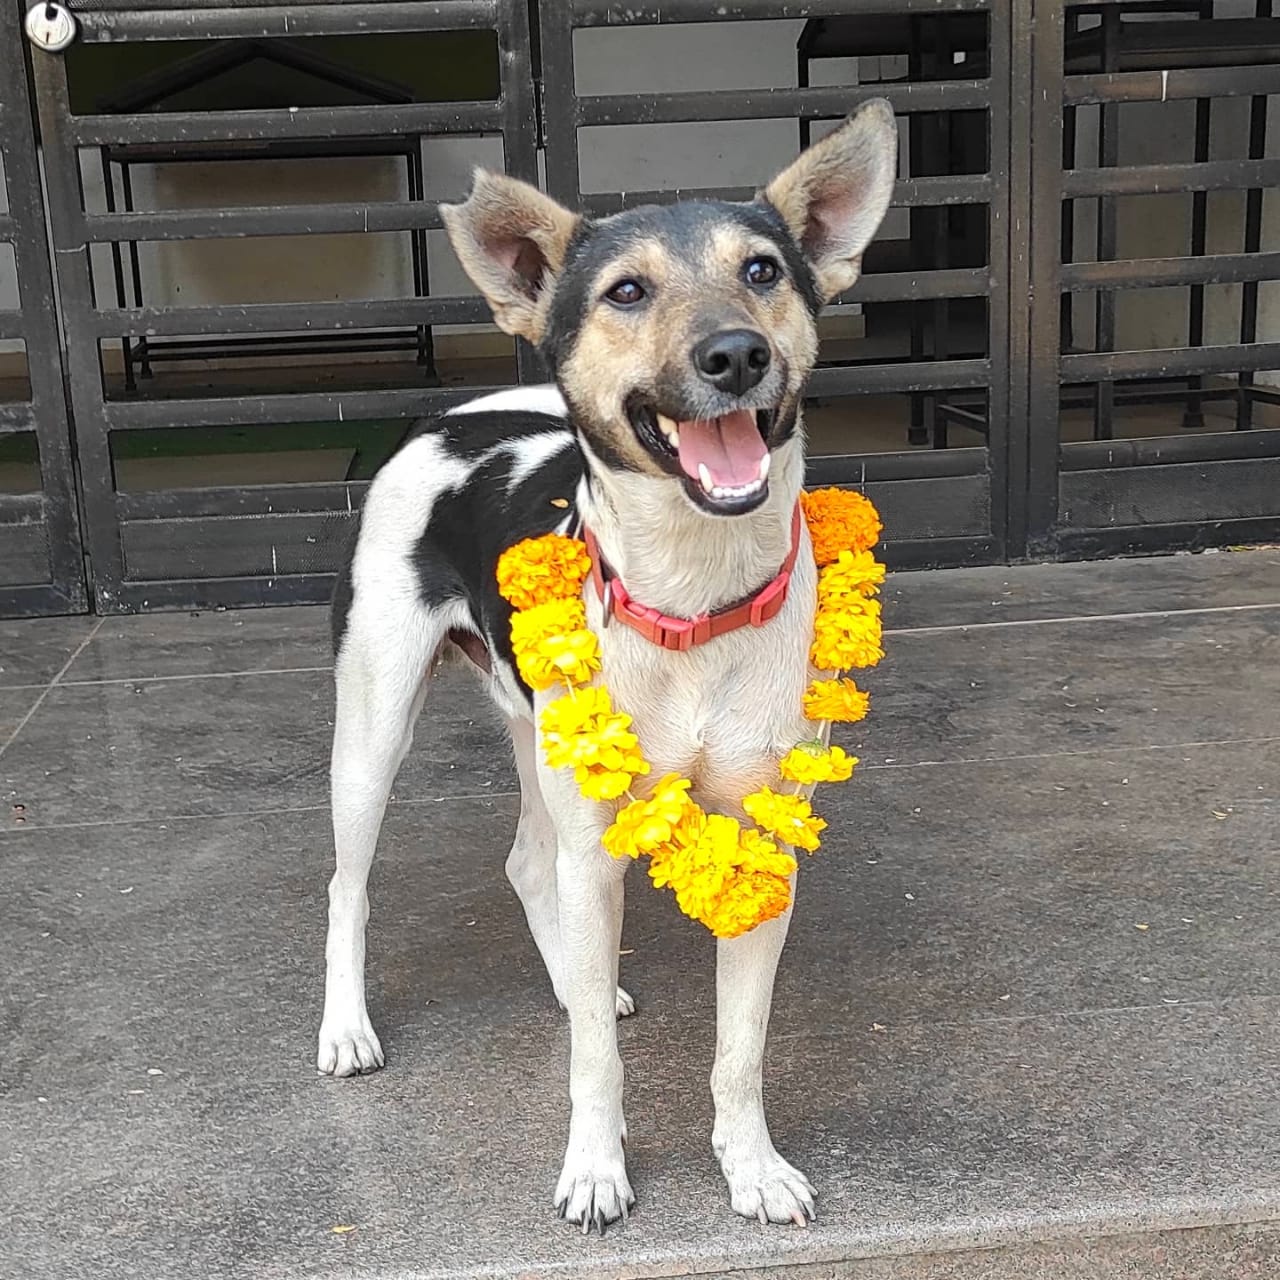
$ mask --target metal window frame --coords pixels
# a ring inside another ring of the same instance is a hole
[[[41,490],[35,494],[0,495],[0,554],[37,530],[46,547],[47,572],[40,582],[0,585],[0,616],[17,617],[86,612],[88,605],[68,414],[63,386],[62,357],[32,109],[26,94],[27,66],[20,14],[12,7],[0,23],[0,145],[3,149],[9,209],[0,219],[0,240],[13,246],[21,307],[0,313],[0,337],[24,341],[30,393],[28,401],[0,404],[0,436],[31,432],[37,441]]]
[[[844,116],[866,97],[886,96],[899,113],[986,109],[990,168],[985,174],[909,178],[895,184],[894,206],[988,205],[988,266],[866,276],[840,302],[986,297],[988,356],[819,367],[812,376],[808,392],[815,397],[896,392],[921,393],[970,388],[987,392],[987,447],[810,458],[808,481],[860,487],[884,506],[909,499],[921,512],[936,503],[971,500],[976,485],[985,489],[986,526],[955,536],[909,537],[886,543],[886,558],[896,567],[920,567],[998,561],[1017,553],[1008,541],[1009,463],[1017,450],[1012,441],[1011,394],[1026,378],[1019,370],[1026,346],[1010,328],[1010,265],[1023,255],[1013,239],[1024,227],[1010,218],[1010,198],[1016,182],[1009,93],[1017,19],[1006,0],[822,0],[801,4],[775,0],[653,0],[638,4],[606,0],[568,0],[541,5],[541,94],[544,116],[547,192],[562,202],[601,215],[636,205],[694,197],[749,199],[754,190],[733,188],[583,194],[579,183],[578,129],[601,125],[790,118],[806,121]],[[934,16],[951,12],[987,13],[989,24],[989,78],[877,85],[873,88],[820,87],[579,96],[575,89],[573,35],[578,28],[908,13]]]
[[[502,135],[506,171],[536,183],[535,115],[526,0],[386,0],[374,3],[322,1],[284,7],[264,3],[187,7],[177,2],[77,10],[81,41],[259,38],[486,29],[497,33],[500,95],[492,101],[163,114],[72,115],[63,58],[33,51],[34,87],[43,131],[50,220],[66,336],[69,393],[75,418],[95,608],[99,612],[323,602],[331,591],[331,572],[234,573],[214,578],[176,572],[148,580],[127,574],[125,533],[192,547],[244,541],[244,517],[267,546],[274,529],[297,536],[300,521],[327,529],[350,518],[362,490],[358,484],[251,486],[122,493],[115,490],[110,445],[112,431],[402,417],[409,420],[444,408],[481,390],[431,387],[109,401],[104,392],[98,353],[101,339],[169,333],[239,335],[295,329],[311,331],[486,321],[490,313],[479,299],[464,297],[355,302],[188,307],[99,307],[95,300],[88,248],[93,244],[137,240],[434,228],[441,224],[434,205],[334,203],[325,206],[100,214],[85,211],[79,163],[80,148],[147,142],[356,137],[400,131],[442,134],[486,133]],[[537,376],[535,355],[521,343],[517,351],[518,377],[525,382]]]

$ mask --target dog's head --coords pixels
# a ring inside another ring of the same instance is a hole
[[[583,219],[523,182],[481,171],[467,201],[441,210],[459,261],[488,301],[501,329],[535,343],[549,361],[595,465],[673,478],[698,508],[722,516],[754,510],[767,497],[770,456],[794,434],[803,388],[817,356],[817,315],[825,303],[855,283],[862,257],[888,206],[896,173],[897,131],[889,104],[879,100],[867,104],[788,167],[750,203],[698,202],[633,209],[599,221]]]

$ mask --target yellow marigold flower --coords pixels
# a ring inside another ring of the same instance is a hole
[[[798,744],[780,761],[780,771],[783,778],[799,784],[808,784],[845,781],[849,778],[859,759],[851,756],[838,746],[825,747],[820,740]]]
[[[636,800],[619,810],[614,822],[603,834],[602,842],[606,850],[615,857],[649,855],[670,841],[681,822],[696,806],[688,794],[691,781],[670,772],[658,780],[649,798]]]
[[[738,937],[765,922],[783,914],[791,903],[791,887],[789,878],[763,871],[741,871],[731,878],[703,922],[718,939]]]
[[[583,542],[552,533],[520,542],[504,551],[497,561],[496,574],[500,594],[518,610],[524,610],[551,600],[577,596],[590,569],[590,560]]]
[[[767,786],[743,798],[743,808],[758,825],[787,844],[813,852],[820,846],[819,834],[827,825],[824,820],[814,815],[810,803],[800,797],[778,794]]]
[[[869,551],[853,552],[846,550],[841,552],[836,560],[828,564],[820,570],[818,580],[818,598],[823,605],[829,605],[855,597],[874,595],[885,579],[885,567],[873,557]]]
[[[704,924],[716,937],[734,938],[787,910],[791,897],[790,880],[797,863],[754,828],[742,829],[737,821],[719,814],[705,814],[700,811],[677,829],[674,840],[654,854],[648,871],[656,887],[672,887],[681,911]]]
[[[872,503],[861,494],[837,488],[827,488],[801,493],[801,502],[813,545],[816,563],[821,566],[834,562],[842,551],[867,551],[877,543],[882,526],[878,513]]]
[[[608,691],[602,688],[586,688],[554,700],[543,709],[541,720],[546,761],[554,768],[573,767],[575,779],[586,796],[592,799],[615,799],[626,791],[633,777],[649,772],[649,765],[641,753],[636,735],[630,732],[631,716],[614,711]]]
[[[869,695],[858,689],[853,680],[844,678],[836,680],[814,680],[806,691],[802,699],[806,718],[817,721],[857,722],[866,716],[869,704]]]
[[[599,647],[595,635],[586,627],[585,608],[580,598],[550,600],[545,603],[513,613],[511,620],[511,638],[518,669],[527,683],[534,689],[546,689],[561,681],[573,684],[583,683],[600,669]]]
[[[811,661],[819,670],[832,671],[873,666],[883,658],[881,621],[878,601],[857,598],[838,610],[818,609],[814,624],[814,639],[810,652]]]

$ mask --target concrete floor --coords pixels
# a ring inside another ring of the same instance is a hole
[[[322,610],[0,624],[0,1275],[29,1278],[624,1277],[742,1274],[798,1280],[1091,1280],[1116,1277],[1275,1277],[1280,1260],[1280,550],[1144,561],[901,575],[887,589],[888,659],[872,676],[873,716],[847,737],[865,761],[853,783],[820,797],[832,825],[824,851],[803,867],[797,915],[780,977],[766,1081],[777,1146],[819,1186],[820,1221],[808,1231],[760,1227],[732,1216],[709,1147],[713,947],[662,895],[633,882],[622,971],[640,1012],[622,1026],[636,1217],[603,1239],[583,1239],[549,1209],[566,1127],[567,1034],[500,868],[516,813],[513,774],[495,722],[455,683],[440,686],[397,786],[372,884],[371,1008],[389,1059],[383,1073],[349,1082],[315,1076],[329,844],[324,797],[332,692]]]

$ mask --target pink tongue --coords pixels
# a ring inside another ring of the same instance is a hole
[[[752,411],[742,410],[715,419],[678,422],[679,441],[678,456],[682,467],[688,475],[701,481],[700,467],[705,466],[713,486],[737,488],[755,482],[759,477],[760,464],[767,451]]]

